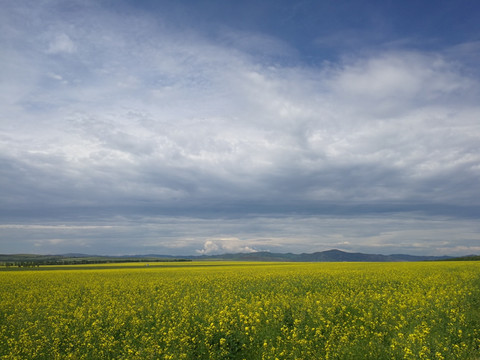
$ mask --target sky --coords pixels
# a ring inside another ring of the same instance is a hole
[[[49,254],[80,253],[106,255],[148,254],[191,255],[260,251],[306,253],[332,249],[380,254],[447,255],[480,254],[480,4],[476,0],[434,1],[400,0],[369,1],[205,0],[196,1],[136,0],[0,0],[0,253],[26,253]]]

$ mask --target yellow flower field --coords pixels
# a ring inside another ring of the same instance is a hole
[[[43,269],[0,271],[0,359],[476,359],[480,358],[480,262],[373,263],[277,263],[195,262],[191,263],[158,263],[147,266],[92,266]]]

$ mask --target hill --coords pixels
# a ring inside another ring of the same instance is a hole
[[[35,266],[41,265],[76,264],[93,264],[118,262],[139,262],[143,261],[156,262],[217,260],[242,261],[317,262],[386,262],[451,260],[479,260],[480,257],[472,255],[456,258],[445,256],[416,256],[404,254],[394,254],[390,255],[357,253],[352,253],[333,249],[320,252],[295,254],[293,253],[273,253],[265,251],[246,253],[240,253],[213,255],[181,256],[161,255],[156,254],[140,255],[110,256],[104,256],[81,254],[43,255],[31,254],[0,254],[0,265]]]
[[[190,259],[219,260],[233,260],[256,261],[283,261],[306,262],[388,262],[411,261],[422,261],[445,260],[451,258],[447,256],[417,256],[402,254],[385,255],[377,254],[353,253],[341,251],[341,250],[334,249],[320,252],[296,254],[290,253],[281,253],[259,252],[215,255],[207,255],[186,257]]]

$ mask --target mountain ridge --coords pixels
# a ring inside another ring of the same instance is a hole
[[[452,258],[451,256],[425,256],[402,254],[393,254],[389,255],[346,252],[336,249],[329,250],[311,253],[303,253],[299,254],[289,253],[274,253],[263,251],[247,253],[222,254],[216,255],[204,255],[189,257],[184,257],[189,259],[198,258],[208,259],[243,260],[272,261],[314,262],[388,262],[411,261],[423,261],[444,260]]]
[[[126,255],[116,256],[92,255],[77,253],[72,253],[56,255],[14,254],[0,254],[0,262],[24,261],[37,262],[43,262],[45,261],[61,263],[69,260],[76,263],[81,261],[96,262],[144,261],[172,261],[187,260],[191,261],[214,260],[247,261],[316,262],[403,262],[426,261],[449,260],[463,257],[443,256],[428,256],[401,254],[393,254],[389,255],[354,252],[347,252],[336,249],[329,250],[310,253],[276,253],[265,251],[261,251],[245,253],[206,254],[181,256],[177,255],[146,254],[142,255]]]

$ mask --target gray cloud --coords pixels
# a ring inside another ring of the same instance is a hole
[[[475,222],[479,215],[479,189],[479,82],[468,64],[450,48],[435,52],[387,50],[370,51],[317,65],[302,64],[297,51],[273,36],[228,29],[219,41],[189,30],[178,30],[165,19],[158,19],[134,13],[121,16],[92,2],[74,4],[75,10],[54,1],[38,6],[7,5],[10,17],[3,16],[1,41],[3,50],[0,121],[0,195],[5,251],[76,251],[108,253],[112,247],[117,252],[165,251],[170,253],[219,251],[228,249],[310,251],[332,247],[422,253],[475,251]],[[458,54],[475,53],[476,46],[466,44],[457,48]],[[32,20],[25,29],[16,25],[15,19],[22,16]],[[139,239],[134,248],[127,239]],[[370,228],[374,235],[362,234]],[[38,227],[47,221],[50,227]]]
[[[97,218],[95,226],[88,221],[77,219],[72,223],[67,222],[51,224],[43,220],[42,225],[0,225],[0,230],[12,241],[3,247],[8,252],[19,252],[26,247],[44,253],[66,252],[70,251],[109,254],[134,254],[159,253],[175,255],[230,252],[239,251],[248,252],[266,250],[280,252],[310,252],[338,248],[349,251],[367,251],[373,253],[404,253],[441,255],[445,254],[458,255],[478,252],[479,231],[478,223],[462,219],[416,215],[389,214],[391,215],[360,216],[347,217],[331,215],[325,216],[283,216],[279,217],[265,216],[242,217],[237,219],[205,219],[180,216],[142,217],[121,217],[105,219]]]

